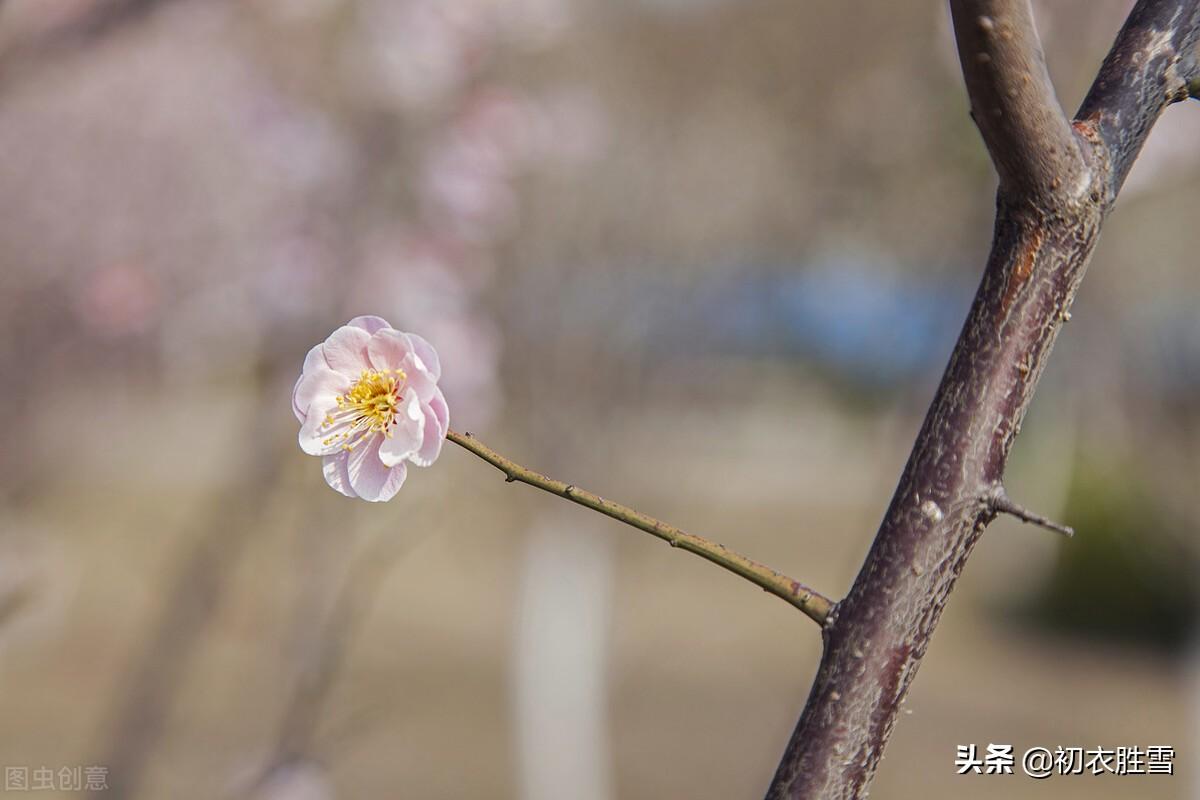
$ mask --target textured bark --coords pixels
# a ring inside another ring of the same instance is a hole
[[[824,629],[825,648],[813,688],[768,793],[768,798],[864,798],[905,696],[955,582],[986,525],[996,516],[1006,461],[1057,334],[1064,323],[1108,211],[1153,122],[1170,102],[1185,98],[1196,75],[1195,51],[1200,25],[1200,0],[1141,0],[1130,15],[1075,122],[1067,122],[1049,87],[1027,0],[951,0],[961,60],[976,119],[1001,178],[992,248],[978,292],[876,539],[848,596],[836,605]]]
[[[1031,195],[1049,195],[1064,186],[1077,188],[1087,175],[1078,143],[1057,100],[1044,59],[1028,0],[980,0],[976,2],[952,4],[954,30],[974,118],[1006,190]]]

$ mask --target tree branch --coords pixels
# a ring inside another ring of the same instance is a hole
[[[1078,196],[1086,183],[1087,169],[1077,140],[1053,90],[1028,0],[951,0],[951,9],[961,65],[972,106],[972,114],[1000,176],[1001,184],[1008,190],[1047,196],[1060,192]]]
[[[971,309],[874,543],[847,597],[836,605],[824,628],[825,648],[812,690],[768,792],[770,800],[864,798],[907,692],[955,582],[983,531],[993,518],[1007,458],[1059,330],[1067,317],[1105,217],[1152,124],[1168,103],[1185,96],[1184,89],[1195,76],[1188,58],[1200,33],[1200,0],[1139,0],[1121,31],[1073,127],[1080,135],[1067,147],[1026,0],[951,0],[965,80],[979,127],[1001,177],[992,250]]]
[[[1111,202],[1119,191],[1151,128],[1167,105],[1187,99],[1200,75],[1197,65],[1197,41],[1200,36],[1200,3],[1176,0],[1156,0],[1137,4],[1127,19],[1090,90],[1076,115],[1076,128],[1090,138],[1099,140],[1099,152],[1109,163],[1110,180],[1105,188]]]
[[[796,581],[768,567],[727,549],[721,545],[694,535],[630,508],[569,484],[528,469],[499,454],[479,441],[469,433],[459,433],[450,429],[445,437],[502,471],[508,482],[519,481],[579,504],[658,537],[671,545],[695,554],[745,579],[796,607],[820,625],[825,624],[833,605],[830,600]]]

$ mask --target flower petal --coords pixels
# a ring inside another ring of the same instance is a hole
[[[351,486],[347,463],[349,454],[344,451],[334,455],[323,456],[323,471],[325,479],[328,485],[342,494],[352,498],[358,496]]]
[[[406,374],[405,390],[415,392],[422,403],[427,403],[438,390],[436,382],[424,367],[420,359],[414,354],[409,354],[401,364],[401,368]]]
[[[323,348],[325,358],[330,368],[356,379],[362,371],[371,368],[367,358],[366,346],[372,335],[360,327],[343,326],[332,333],[325,342]]]
[[[385,329],[373,335],[367,345],[368,356],[372,366],[378,370],[391,370],[403,368],[404,363],[413,353],[411,342],[406,335],[393,329]]]
[[[327,410],[314,404],[309,407],[308,415],[301,427],[298,438],[301,449],[307,454],[323,456],[335,454],[341,449],[342,441],[338,436],[341,430],[331,430],[323,425]]]
[[[415,455],[423,445],[425,418],[418,398],[415,393],[410,393],[404,400],[394,423],[379,450],[380,458],[385,465],[393,466]]]
[[[297,393],[304,378],[308,373],[319,368],[329,368],[323,353],[323,344],[317,344],[307,353],[303,364],[301,376],[294,387],[293,396],[293,410],[299,421],[304,422],[306,415],[307,406],[299,404],[297,400]]]
[[[297,396],[299,391],[300,386],[303,380],[303,376],[298,381],[293,391],[292,404],[294,414],[301,423],[305,422],[307,415],[307,408],[301,408],[298,404],[298,400]]]
[[[436,396],[427,404],[426,409],[422,444],[417,454],[411,457],[412,462],[418,466],[429,466],[437,459],[440,454],[448,425],[448,409],[440,391],[435,388]]]
[[[416,392],[423,403],[428,401],[436,389],[436,380],[429,371],[426,365],[414,349],[410,334],[406,334],[395,330],[385,330],[372,337],[368,345],[368,352],[372,365],[378,370],[403,370],[407,377],[406,388],[410,388]]]
[[[328,367],[327,361],[325,360],[323,343],[319,343],[309,350],[305,357],[302,369],[302,373],[307,372],[318,367]]]
[[[414,333],[405,334],[410,340],[412,348],[435,383],[440,380],[441,374],[440,358],[430,343],[422,337]]]
[[[310,407],[315,402],[326,412],[336,405],[336,397],[349,391],[352,383],[346,376],[327,367],[322,360],[322,365],[305,372],[297,382],[293,394],[293,409],[300,421],[304,422],[308,416]]]
[[[382,329],[389,329],[392,327],[387,321],[380,317],[372,315],[362,315],[354,318],[347,323],[348,326],[360,328],[367,331],[369,334],[373,334]]]
[[[407,470],[405,465],[401,463],[389,467],[380,460],[380,447],[383,437],[376,434],[347,454],[347,471],[351,487],[359,497],[369,501],[378,502],[390,500],[401,487],[406,477]]]
[[[449,429],[449,412],[447,402],[440,388],[437,388],[433,397],[427,404],[438,420],[441,435],[444,437]]]

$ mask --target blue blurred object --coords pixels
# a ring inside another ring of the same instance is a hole
[[[849,381],[880,389],[908,382],[943,367],[968,310],[972,287],[963,282],[922,278],[854,261],[827,262],[801,269],[743,270],[735,277],[697,286],[689,302],[671,304],[674,313],[656,315],[655,338],[672,350],[792,357],[811,360]]]
[[[887,384],[902,382],[944,365],[968,308],[970,295],[964,286],[909,277],[901,284],[894,273],[871,270],[855,264],[842,264],[813,269],[792,276],[780,284],[774,300],[777,312],[786,321],[790,343],[809,356],[848,373],[859,382]]]

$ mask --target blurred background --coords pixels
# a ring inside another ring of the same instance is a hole
[[[813,624],[773,597],[639,533],[518,484],[454,446],[384,506],[348,500],[324,486],[317,461],[300,453],[288,399],[306,350],[355,314],[378,314],[439,348],[453,424],[525,463],[720,541],[836,597],[847,590],[874,534],[975,288],[989,243],[995,179],[969,118],[943,2],[709,0],[9,0],[0,5],[0,536],[0,765],[56,771],[50,796],[79,794],[62,768],[104,767],[108,796],[127,798],[754,798],[762,795],[806,696],[820,650]],[[1200,105],[1172,108],[1155,129],[1114,213],[1008,468],[1013,497],[1078,529],[1071,542],[1003,518],[990,527],[947,610],[877,778],[875,794],[892,798],[1200,797],[1195,760],[1200,677],[1195,631],[1200,474],[1200,281],[1193,230],[1200,188]],[[1176,747],[1176,776],[956,776],[956,744]],[[1036,8],[1064,106],[1076,107],[1131,3],[1117,0],[1059,0]]]

